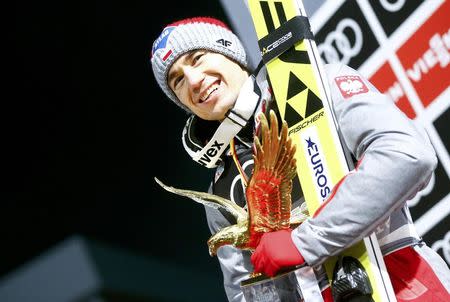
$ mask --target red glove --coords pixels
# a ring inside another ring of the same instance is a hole
[[[272,277],[282,268],[296,266],[304,263],[304,259],[294,244],[291,238],[292,229],[285,229],[287,230],[282,230],[266,233],[262,236],[259,244],[251,257],[251,260],[254,266],[255,272],[265,274]]]

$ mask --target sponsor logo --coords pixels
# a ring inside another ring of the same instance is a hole
[[[340,76],[335,78],[335,82],[336,82],[339,89],[344,98],[348,98],[352,96],[357,94],[366,93],[369,91],[367,87],[363,81],[359,76],[349,75],[345,76]]]
[[[357,56],[361,50],[363,45],[363,34],[361,28],[355,20],[348,18],[344,18],[338,24],[335,30],[330,32],[326,37],[323,43],[318,46],[319,54],[329,63],[341,62],[344,64],[348,64],[351,58]],[[353,42],[350,42],[349,34],[353,35]]]
[[[287,22],[285,9],[283,3],[279,1],[273,1],[273,5],[272,9],[268,1],[260,1],[260,6],[268,33],[273,33],[275,30],[275,24],[274,22],[277,18],[279,24],[283,24]],[[291,46],[290,48],[279,54],[278,58],[284,62],[290,63],[294,63],[309,64],[310,62],[306,51],[302,50],[298,50]],[[264,57],[269,57],[268,54],[276,48],[282,45],[293,37],[293,33],[289,31],[268,46],[262,46],[261,55]]]
[[[448,24],[448,12],[450,8],[450,1],[444,1],[444,3],[420,26],[396,52],[397,55],[415,92],[425,108],[435,101],[449,86],[448,77],[450,64],[450,30]]]
[[[166,46],[168,38],[170,34],[173,30],[176,27],[169,27],[165,28],[159,37],[154,41],[152,49],[152,56],[157,50],[161,49],[164,49]],[[167,52],[164,56],[165,57],[167,56]]]
[[[208,166],[206,165],[211,162],[211,159],[215,157],[224,145],[224,143],[220,143],[216,140],[217,141],[214,141],[212,146],[209,148],[207,150],[198,160],[198,164],[199,163],[204,166]]]
[[[217,42],[216,43],[220,44],[225,47],[228,47],[232,45],[232,42],[224,39],[219,39],[215,41]]]
[[[289,130],[289,135],[290,135],[297,132],[306,127],[316,122],[319,118],[323,117],[324,113],[324,111],[322,111],[312,117],[302,122],[295,127]]]
[[[292,71],[289,71],[289,75],[287,95],[287,101],[285,105],[285,113],[284,118],[290,127],[294,126],[298,123],[302,121],[317,112],[323,108],[323,104],[321,99],[310,89],[306,85],[303,81],[296,76]]]
[[[283,43],[287,41],[293,37],[292,32],[289,32],[283,36],[266,47],[262,49],[262,55],[264,55],[269,52],[273,50],[279,46]]]
[[[324,200],[328,196],[331,191],[327,170],[323,161],[323,154],[321,146],[317,145],[319,141],[317,135],[305,136],[304,140],[306,149],[308,156],[309,165],[313,172],[313,177],[315,181],[315,185],[321,199]]]
[[[437,33],[433,35],[429,41],[430,48],[425,51],[414,63],[411,67],[406,70],[407,75],[412,81],[417,82],[421,80],[423,75],[427,74],[432,68],[439,64],[440,68],[445,68],[449,64],[450,60],[450,29],[447,33],[441,36],[441,35]]]

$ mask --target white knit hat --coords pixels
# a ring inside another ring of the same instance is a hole
[[[151,62],[154,75],[159,85],[166,95],[180,107],[189,112],[191,111],[184,105],[179,100],[168,85],[167,78],[169,70],[173,63],[182,55],[190,51],[198,49],[205,49],[220,53],[232,59],[244,67],[247,67],[247,63],[245,50],[237,36],[221,21],[214,18],[206,17],[195,17],[181,20],[166,26],[159,37],[154,41],[152,49]]]

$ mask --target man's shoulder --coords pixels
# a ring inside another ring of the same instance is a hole
[[[327,78],[329,82],[332,82],[337,78],[341,79],[351,77],[358,77],[363,78],[361,74],[355,69],[351,67],[348,65],[341,63],[337,62],[339,63],[330,63],[324,64],[323,68]]]
[[[328,63],[324,64],[324,70],[326,74],[330,77],[331,77],[340,73],[345,69],[346,65],[342,64],[344,63],[336,62],[338,63]]]

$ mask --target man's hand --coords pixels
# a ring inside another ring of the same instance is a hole
[[[259,244],[251,257],[251,260],[254,266],[255,272],[265,274],[272,277],[282,268],[296,266],[304,263],[304,259],[294,244],[291,238],[291,229],[287,230],[282,230],[266,233],[262,236]]]

